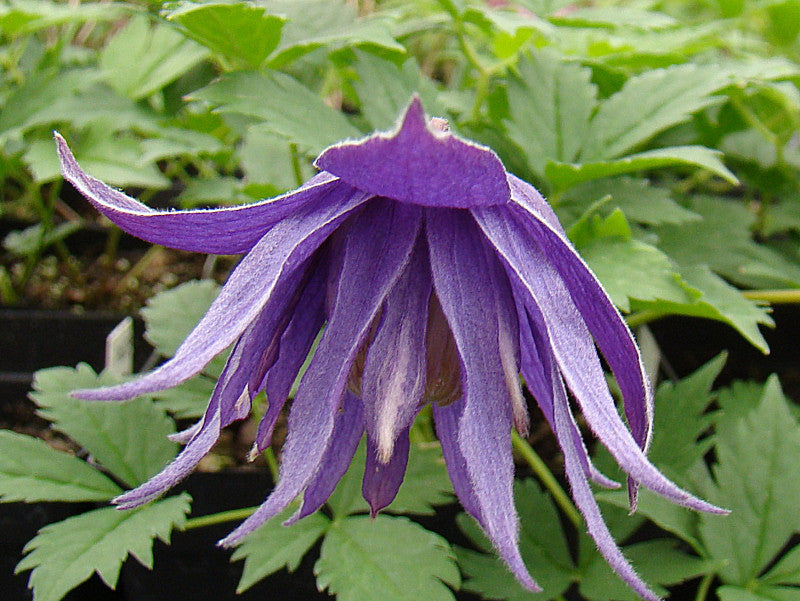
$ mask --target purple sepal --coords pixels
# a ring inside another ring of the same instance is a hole
[[[335,419],[332,438],[319,467],[313,479],[304,492],[302,506],[284,525],[288,526],[318,510],[325,503],[348,468],[353,458],[364,430],[362,401],[347,390],[344,395],[341,409]]]
[[[282,510],[305,489],[319,468],[332,437],[336,411],[343,396],[350,367],[363,340],[385,297],[407,264],[420,228],[422,215],[419,208],[376,198],[348,224],[342,264],[333,312],[321,338],[318,349],[302,380],[289,414],[288,434],[284,448],[279,481],[269,497],[246,521],[218,544],[224,547],[233,546],[249,533]],[[373,232],[382,232],[383,236],[376,242]]]
[[[354,142],[343,142],[328,148],[315,160],[315,166],[337,176],[360,190],[399,201],[428,206],[466,208],[509,203],[510,193],[505,170],[498,156],[491,149],[461,139],[446,131],[438,131],[429,125],[419,98],[414,96],[395,130],[387,133],[378,133]]]
[[[362,494],[370,507],[370,513],[373,518],[393,501],[402,483],[407,465],[410,446],[408,432],[408,428],[400,433],[395,442],[393,452],[387,463],[381,459],[377,445],[368,438],[364,477],[362,485]]]
[[[328,173],[320,173],[296,190],[275,198],[248,205],[199,210],[157,211],[110,187],[82,171],[63,138],[56,132],[55,137],[63,175],[95,208],[128,233],[153,243],[182,250],[215,254],[241,254],[249,251],[269,228],[298,211],[304,205],[332,193],[339,193],[345,186]]]

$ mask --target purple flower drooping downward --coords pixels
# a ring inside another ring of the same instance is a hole
[[[518,522],[512,491],[514,472],[510,428],[527,433],[528,413],[518,380],[520,372],[551,426],[562,449],[573,496],[601,553],[617,573],[643,597],[657,599],[619,551],[603,520],[587,480],[617,487],[593,467],[573,417],[566,390],[570,390],[592,431],[628,475],[632,507],[640,484],[676,503],[701,511],[722,511],[675,486],[646,459],[652,424],[652,395],[634,338],[600,284],[570,244],[550,207],[533,187],[507,172],[493,151],[450,134],[441,119],[428,120],[415,96],[394,131],[328,147],[315,161],[321,172],[298,189],[280,197],[247,206],[191,211],[157,212],[82,172],[63,139],[56,135],[64,176],[100,211],[132,235],[173,248],[216,254],[245,254],[214,303],[171,360],[140,378],[117,386],[75,393],[85,399],[119,400],[173,387],[199,373],[217,354],[234,345],[201,421],[178,437],[187,446],[159,475],[114,500],[122,508],[133,508],[156,498],[189,473],[218,439],[222,427],[249,415],[253,396],[264,390],[269,406],[259,426],[254,453],[266,448],[290,388],[322,327],[320,341],[291,406],[278,484],[260,508],[220,543],[231,547],[302,494],[302,504],[290,523],[320,509],[344,473],[365,431],[368,451],[363,493],[374,514],[392,501],[403,478],[409,450],[408,430],[419,409],[429,402],[453,487],[464,508],[478,521],[517,579],[530,590],[540,590],[525,568],[518,549]],[[606,383],[595,343],[620,384],[628,426],[620,417]]]

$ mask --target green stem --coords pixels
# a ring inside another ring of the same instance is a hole
[[[543,485],[549,491],[560,508],[576,528],[581,529],[583,522],[581,515],[555,477],[543,461],[527,441],[520,436],[516,431],[512,429],[512,446],[519,453],[532,469]]]
[[[263,452],[264,457],[271,475],[273,482],[277,484],[279,476],[279,466],[275,455],[272,447],[267,447]]]
[[[800,303],[800,289],[774,289],[772,290],[767,289],[763,290],[751,290],[742,292],[743,296],[751,300],[762,301],[772,304],[795,304]]]
[[[254,513],[258,506],[226,511],[208,515],[188,519],[184,525],[183,530],[189,530],[237,520],[245,519]]]
[[[695,601],[705,601],[706,598],[710,589],[711,584],[714,578],[714,574],[706,574],[703,578],[699,586],[695,597]]]
[[[291,162],[297,186],[299,187],[303,185],[304,182],[298,149],[296,144],[290,142],[289,149],[290,147]]]
[[[648,309],[646,310],[640,311],[626,316],[625,319],[629,327],[634,328],[656,320],[666,315],[665,313],[657,310]]]

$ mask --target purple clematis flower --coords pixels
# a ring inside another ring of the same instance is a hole
[[[291,385],[324,324],[319,344],[292,403],[278,484],[260,508],[220,543],[231,547],[302,494],[302,504],[290,523],[314,512],[324,503],[347,468],[365,431],[368,449],[363,494],[374,514],[392,501],[403,479],[409,448],[408,430],[421,407],[430,402],[453,488],[465,509],[478,521],[518,580],[530,590],[540,590],[525,568],[518,547],[518,521],[511,494],[514,472],[510,436],[512,426],[525,435],[529,417],[519,382],[520,372],[554,431],[564,455],[567,477],[590,534],[609,563],[643,598],[657,599],[627,561],[608,532],[587,480],[609,487],[619,486],[593,468],[573,417],[566,390],[570,389],[590,428],[629,476],[629,495],[634,508],[639,483],[676,503],[701,511],[722,512],[669,482],[646,458],[652,423],[652,395],[634,338],[600,284],[570,244],[550,207],[533,187],[509,173],[491,150],[451,135],[442,119],[427,120],[418,97],[413,98],[395,130],[327,148],[315,161],[321,172],[292,193],[251,205],[207,210],[156,212],[82,172],[61,136],[56,135],[64,176],[99,210],[130,234],[172,248],[218,254],[246,254],[205,316],[168,362],[138,379],[117,386],[74,393],[85,399],[119,400],[176,386],[201,371],[212,358],[235,343],[201,421],[178,437],[187,445],[174,461],[151,480],[114,500],[122,508],[133,508],[154,499],[187,475],[211,448],[223,427],[249,414],[253,396],[265,390],[269,404],[258,430],[254,453],[267,447]],[[605,381],[595,342],[616,377],[623,395],[627,427],[620,416]]]

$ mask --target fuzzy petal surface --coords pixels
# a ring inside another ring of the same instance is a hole
[[[379,450],[375,444],[368,439],[364,476],[362,486],[362,495],[369,505],[371,516],[376,517],[380,511],[391,503],[397,494],[404,477],[408,461],[410,445],[408,429],[404,429],[396,439],[393,452],[388,461],[383,461],[379,454]]]
[[[198,373],[218,354],[231,344],[264,309],[268,301],[276,308],[283,306],[296,291],[293,287],[280,285],[315,252],[329,234],[336,229],[345,218],[361,206],[369,197],[361,193],[341,197],[334,203],[328,199],[323,203],[305,207],[295,215],[282,221],[270,230],[244,258],[236,268],[218,296],[199,323],[177,350],[173,358],[152,372],[132,381],[116,386],[91,390],[75,391],[74,396],[91,400],[121,400],[175,386]]]
[[[392,456],[395,441],[400,432],[410,426],[417,412],[426,385],[426,336],[431,287],[430,270],[425,243],[418,243],[408,265],[384,303],[379,327],[367,353],[362,379],[362,397],[364,405],[366,427],[369,439],[381,461],[386,464]]]
[[[519,536],[518,521],[513,498],[514,467],[511,450],[510,430],[512,423],[512,408],[498,345],[498,316],[501,311],[514,310],[510,291],[505,299],[498,299],[495,292],[509,287],[507,279],[504,286],[499,282],[506,277],[498,260],[487,250],[475,222],[468,213],[428,208],[426,226],[435,291],[457,344],[462,363],[464,386],[464,408],[459,425],[459,447],[464,459],[486,533],[518,580],[528,589],[535,591],[541,590],[527,572],[518,547]],[[500,308],[499,301],[508,306]]]
[[[415,95],[394,131],[376,134],[355,142],[344,142],[326,149],[315,161],[315,167],[333,174],[361,190],[403,202],[436,207],[453,207],[464,208],[508,203],[510,196],[505,170],[498,156],[490,149],[459,138],[446,131],[438,131],[429,125],[419,98]]]
[[[128,233],[150,242],[182,250],[216,254],[241,254],[249,251],[269,228],[300,209],[304,204],[342,190],[343,184],[330,174],[320,173],[298,189],[276,198],[248,205],[198,210],[156,211],[83,172],[62,137],[56,133],[55,137],[63,175],[95,208]]]
[[[257,511],[219,544],[225,547],[235,545],[243,537],[282,510],[304,490],[318,470],[332,438],[336,412],[343,396],[351,364],[381,304],[409,261],[421,224],[421,208],[376,198],[348,224],[344,253],[333,310],[315,355],[300,385],[289,415],[288,434],[284,448],[279,481],[270,495]],[[375,232],[382,232],[382,236],[376,239]]]
[[[562,375],[575,396],[591,429],[612,454],[623,469],[635,480],[657,493],[677,503],[697,510],[720,513],[724,511],[680,489],[651,464],[617,412],[615,404],[611,396],[591,337],[561,277],[547,257],[526,233],[526,228],[507,211],[476,211],[476,220],[506,263],[510,277],[514,278],[529,295],[528,301],[540,311],[546,329],[540,343],[552,349]]]

